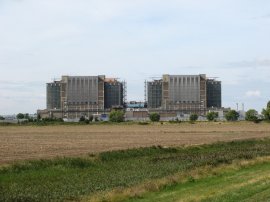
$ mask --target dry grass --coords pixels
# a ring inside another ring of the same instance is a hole
[[[270,124],[265,123],[257,124],[244,122],[230,123],[201,123],[191,124],[187,123],[175,124],[151,125],[99,125],[65,126],[0,126],[0,165],[8,164],[19,160],[48,158],[52,158],[58,156],[78,156],[105,151],[150,146],[155,145],[170,146],[189,145],[211,143],[219,141],[227,141],[243,139],[270,137]]]

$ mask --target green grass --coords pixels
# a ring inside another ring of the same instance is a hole
[[[125,188],[134,186],[149,180],[162,178],[177,173],[182,173],[201,166],[217,166],[221,164],[230,164],[233,160],[246,159],[250,159],[261,156],[266,156],[270,155],[270,139],[263,140],[250,140],[226,143],[218,143],[211,145],[197,146],[185,148],[170,148],[154,147],[128,150],[124,151],[105,152],[95,156],[91,155],[87,158],[59,158],[51,160],[45,160],[29,161],[0,169],[0,201],[55,201],[78,200],[83,197],[95,194],[101,191],[110,191],[116,188]]]
[[[226,169],[222,172],[217,175],[212,176],[186,182],[171,186],[169,186],[158,192],[147,193],[139,198],[133,198],[126,201],[133,202],[145,202],[160,201],[165,202],[180,201],[194,201],[217,202],[224,202],[247,201],[270,201],[270,175],[269,171],[270,167],[270,162],[264,162],[253,165],[250,165],[239,170],[230,169],[226,171]]]

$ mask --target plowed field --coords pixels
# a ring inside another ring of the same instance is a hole
[[[56,126],[0,126],[0,165],[11,163],[15,161],[30,159],[46,159],[61,156],[80,156],[104,151],[124,149],[139,147],[143,147],[155,145],[170,146],[190,145],[211,143],[219,141],[228,141],[242,139],[270,137],[270,124],[265,123],[257,124],[244,122],[230,123],[221,123],[216,122],[212,123],[198,123],[194,124],[184,123],[177,124],[137,125],[88,125],[68,126],[64,125]]]

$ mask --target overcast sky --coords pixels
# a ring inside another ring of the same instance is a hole
[[[31,113],[46,107],[46,82],[50,82],[54,78],[59,78],[63,75],[99,75],[103,74],[109,77],[116,77],[127,81],[128,100],[144,100],[144,80],[164,74],[205,74],[209,77],[218,77],[222,82],[222,88],[223,106],[235,108],[237,103],[244,103],[246,109],[254,108],[260,111],[270,98],[270,0],[119,0],[0,0],[0,114],[11,114],[20,112]]]

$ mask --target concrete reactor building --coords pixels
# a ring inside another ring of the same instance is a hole
[[[97,76],[62,76],[62,79],[59,81],[55,81],[51,83],[47,83],[47,110],[40,110],[39,114],[43,115],[46,117],[69,118],[77,118],[83,115],[88,116],[98,112],[102,113],[109,110],[114,107],[119,108],[124,108],[124,97],[125,95],[124,90],[125,86],[125,82],[121,82],[114,78],[108,79],[103,75]]]
[[[213,80],[214,79],[208,80],[205,74],[201,74],[199,75],[163,75],[162,78],[163,79],[147,82],[147,97],[148,109],[154,111],[181,112],[185,114],[196,113],[202,115],[206,113],[208,106],[215,107],[221,107],[221,82]]]

